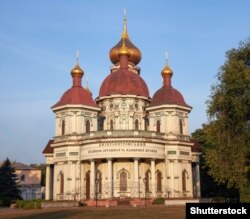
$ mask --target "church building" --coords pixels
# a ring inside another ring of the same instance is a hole
[[[55,115],[55,137],[49,141],[43,152],[46,159],[46,200],[76,200],[90,202],[98,199],[99,202],[108,200],[114,203],[118,200],[142,200],[146,199],[152,200],[160,196],[167,199],[182,198],[200,198],[199,156],[201,152],[199,146],[190,140],[189,127],[189,117],[192,107],[186,103],[183,96],[171,83],[173,72],[167,61],[161,72],[163,84],[159,81],[159,88],[151,98],[149,92],[148,87],[141,75],[141,71],[138,65],[142,57],[140,50],[132,43],[128,35],[126,17],[124,16],[123,32],[120,40],[110,51],[109,56],[113,64],[108,75],[101,84],[98,97],[94,100],[90,89],[82,87],[82,78],[84,73],[77,59],[75,67],[71,70],[72,82],[72,87],[65,92],[60,99],[52,108]]]

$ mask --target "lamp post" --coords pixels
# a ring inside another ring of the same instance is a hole
[[[143,178],[144,186],[145,190],[144,199],[144,204],[146,208],[146,185],[147,181],[146,178]]]
[[[99,179],[95,179],[95,191],[96,195],[95,193],[96,201],[96,207],[97,207],[98,193],[98,187]]]

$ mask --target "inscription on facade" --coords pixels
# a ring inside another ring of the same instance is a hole
[[[115,148],[111,149],[94,149],[88,150],[88,154],[99,153],[104,153],[117,152],[122,153],[122,152],[126,153],[131,152],[140,152],[157,153],[157,149],[152,149],[136,148]]]
[[[137,141],[111,141],[113,142],[109,141],[107,142],[103,142],[99,143],[99,146],[102,146],[100,147],[105,146],[145,146],[145,142]]]

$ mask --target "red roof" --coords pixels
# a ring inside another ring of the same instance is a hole
[[[80,104],[88,106],[97,107],[98,107],[96,103],[94,101],[90,92],[84,88],[80,86],[72,86],[71,88],[64,93],[59,102],[56,103],[52,108],[61,106],[69,104]]]
[[[140,96],[149,97],[149,91],[147,86],[144,80],[137,74],[133,72],[128,70],[124,71],[120,70],[117,70],[106,77],[102,84],[99,92],[99,96],[108,96],[114,94],[128,94]]]
[[[164,86],[158,90],[154,95],[150,104],[150,107],[155,106],[167,104],[172,104],[184,106],[189,107],[191,106],[187,105],[181,93],[177,90],[171,87]]]
[[[54,150],[55,149],[51,147],[51,144],[55,141],[53,140],[49,140],[46,146],[43,151],[43,154],[53,154]]]

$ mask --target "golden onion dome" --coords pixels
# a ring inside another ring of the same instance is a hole
[[[130,41],[127,31],[127,21],[126,16],[124,16],[123,23],[123,31],[122,36],[120,40],[110,51],[109,56],[110,54],[110,59],[113,64],[117,64],[120,60],[120,56],[123,51],[122,47],[124,47],[123,45],[123,43],[128,51],[125,52],[126,53],[128,52],[128,61],[133,63],[136,65],[139,63],[142,57],[140,50]]]
[[[169,67],[168,62],[168,53],[167,50],[165,54],[166,64],[164,68],[161,72],[162,77],[163,76],[167,75],[171,75],[172,77],[173,73],[173,72],[171,68]]]
[[[78,63],[77,63],[73,69],[71,71],[71,75],[74,76],[78,76],[76,75],[83,76],[84,72],[80,67]]]
[[[161,72],[161,74],[162,76],[167,75],[173,75],[173,71],[172,70],[167,63],[164,68]]]
[[[119,48],[118,53],[119,56],[125,55],[129,57],[130,55],[130,54],[129,50],[125,44],[125,42],[123,39],[123,43],[121,48]]]
[[[76,55],[76,63],[75,67],[71,70],[71,75],[74,76],[83,76],[84,72],[81,68],[80,68],[78,59],[79,53],[77,50]]]

